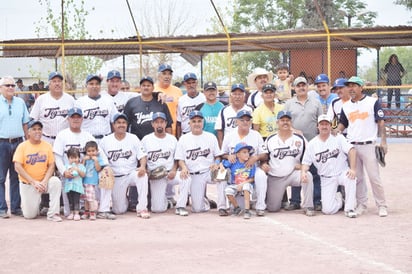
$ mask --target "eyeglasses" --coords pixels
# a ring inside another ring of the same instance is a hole
[[[2,86],[10,88],[10,87],[14,88],[17,86],[14,84],[6,84],[2,85]]]
[[[12,115],[11,106],[9,103],[9,116],[11,116]]]

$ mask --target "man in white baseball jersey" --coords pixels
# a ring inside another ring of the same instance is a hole
[[[217,169],[219,167],[215,162],[216,158],[220,160],[220,152],[216,137],[211,133],[203,131],[204,120],[203,115],[200,111],[195,110],[190,113],[190,122],[191,132],[182,135],[178,142],[175,155],[175,159],[179,161],[179,166],[181,170],[180,177],[185,180],[191,177],[190,188],[192,212],[204,212],[209,210],[210,206],[208,201],[205,197],[207,183],[213,183],[211,179],[210,172],[210,168]],[[188,190],[184,189],[180,189],[179,197],[179,201],[186,201],[188,196]],[[180,207],[184,205],[178,204],[177,207]]]
[[[247,82],[249,89],[257,89],[253,91],[252,91],[248,98],[247,103],[249,105],[253,106],[253,108],[257,108],[259,105],[263,103],[262,92],[263,86],[269,83],[272,83],[273,79],[273,72],[270,72],[262,68],[259,68],[259,67],[254,69],[252,73],[248,76],[247,81]]]
[[[126,212],[128,207],[127,190],[130,185],[136,185],[138,193],[138,204],[136,207],[137,216],[146,219],[150,218],[150,214],[147,207],[148,177],[146,171],[147,157],[141,142],[136,135],[127,132],[128,124],[128,117],[124,114],[118,113],[113,120],[113,125],[114,133],[103,138],[100,144],[100,148],[107,156],[110,166],[113,170],[115,179],[115,183],[112,190],[102,190],[102,196],[106,197],[106,192],[111,192],[112,200],[112,209],[115,214],[122,214]],[[107,207],[111,204],[106,201],[103,206]]]
[[[187,92],[186,94],[179,98],[177,108],[177,116],[176,133],[176,137],[179,139],[181,135],[190,132],[191,130],[189,123],[189,116],[192,111],[196,108],[196,106],[206,101],[205,95],[197,90],[197,83],[198,85],[197,76],[193,73],[188,73],[184,75],[184,84],[186,88]]]
[[[246,90],[243,84],[239,83],[237,84],[233,84],[231,88],[230,99],[230,104],[221,109],[216,120],[215,127],[217,133],[217,137],[220,148],[222,145],[224,135],[225,136],[236,129],[237,125],[236,120],[237,113],[241,110],[249,111],[251,113],[253,112],[253,108],[250,106],[245,104],[245,96]]]
[[[357,200],[357,205],[356,212],[359,216],[367,211],[367,203],[368,199],[366,182],[364,174],[364,169],[366,169],[371,185],[376,204],[378,208],[378,216],[385,217],[388,215],[386,201],[382,181],[380,177],[378,163],[375,154],[375,143],[377,139],[378,133],[380,133],[381,141],[380,145],[383,149],[385,154],[387,153],[386,132],[384,118],[384,113],[378,100],[362,93],[364,82],[361,78],[353,75],[345,84],[349,89],[351,100],[344,104],[343,103],[338,130],[342,131],[346,127],[347,129],[347,138],[350,143],[353,144],[356,150],[356,158],[357,192],[356,196]]]
[[[69,127],[67,116],[68,111],[74,106],[75,100],[72,96],[64,92],[63,91],[63,76],[58,72],[52,72],[49,76],[49,92],[41,95],[37,98],[30,113],[30,117],[41,122],[43,125],[43,139],[52,145],[57,135],[60,131]]]
[[[263,168],[268,169],[267,196],[267,209],[271,212],[275,212],[280,210],[283,196],[287,186],[301,186],[304,194],[303,204],[304,212],[307,216],[315,216],[313,205],[313,179],[309,171],[307,174],[307,180],[304,182],[301,181],[301,160],[304,154],[306,146],[306,139],[300,134],[293,133],[292,124],[292,113],[285,111],[280,111],[277,116],[278,129],[278,133],[270,136],[265,140],[269,156],[269,163],[263,165]]]
[[[56,164],[57,168],[62,176],[63,188],[64,190],[64,184],[65,178],[73,178],[73,175],[65,167],[69,162],[67,155],[67,151],[71,148],[74,147],[78,148],[83,157],[85,153],[85,146],[88,141],[95,141],[94,137],[89,133],[81,129],[83,118],[83,111],[79,108],[76,107],[69,109],[68,114],[69,127],[63,130],[58,133],[54,142],[53,149]],[[70,214],[69,202],[67,197],[67,193],[63,191],[64,215],[67,216]]]
[[[347,86],[345,86],[347,79],[343,78],[340,78],[336,79],[332,88],[332,92],[333,90],[338,96],[338,98],[335,98],[329,106],[327,114],[329,118],[332,123],[332,131],[336,130],[337,129],[343,104],[350,100],[350,97]],[[345,130],[342,134],[346,137],[346,128]]]
[[[107,91],[102,91],[101,94],[108,95],[112,98],[115,104],[117,109],[119,113],[123,112],[125,106],[128,100],[131,98],[139,95],[138,93],[129,92],[121,90],[122,83],[121,79],[121,75],[119,71],[115,70],[112,70],[108,72],[106,80],[107,84]]]
[[[88,131],[97,140],[98,144],[102,138],[107,135],[111,133],[111,121],[114,115],[118,113],[117,109],[112,99],[106,95],[100,95],[101,87],[101,78],[97,75],[88,75],[86,81],[86,87],[88,94],[79,98],[76,102],[75,106],[83,110],[83,118],[82,129]]]
[[[356,152],[352,145],[345,139],[343,135],[339,135],[335,136],[331,134],[331,121],[328,116],[324,114],[318,117],[318,123],[319,135],[312,139],[309,143],[302,161],[302,171],[301,169],[302,182],[306,182],[308,178],[307,172],[311,164],[315,164],[321,179],[322,211],[325,214],[336,214],[343,205],[343,200],[341,192],[336,192],[339,185],[343,185],[345,190],[345,208],[344,206],[345,215],[350,218],[356,218],[357,215],[355,211],[356,203],[356,181],[355,177],[356,173]]]
[[[236,161],[236,155],[233,151],[238,143],[245,143],[253,148],[252,155],[246,163],[246,167],[250,167],[257,163],[257,165],[255,176],[255,184],[257,200],[255,208],[257,216],[264,216],[266,207],[265,201],[267,188],[267,177],[266,173],[267,171],[258,166],[267,160],[267,151],[262,136],[255,130],[251,129],[252,121],[252,113],[246,110],[240,110],[236,116],[236,121],[237,129],[224,136],[222,147],[223,159],[226,159],[233,163]],[[218,186],[218,205],[220,216],[227,216],[226,204],[224,199],[220,198],[224,193],[224,189],[226,186],[226,182],[221,182],[217,185],[223,185],[223,193]]]
[[[68,111],[75,105],[75,100],[72,96],[64,92],[63,91],[64,80],[62,75],[58,72],[50,72],[48,80],[49,92],[43,94],[37,98],[30,113],[30,117],[41,122],[43,126],[42,134],[43,134],[42,139],[49,143],[53,146],[54,141],[59,132],[69,127],[67,116]],[[49,205],[49,193],[45,193],[41,196],[42,201],[40,206],[42,215],[46,213]]]
[[[152,120],[152,125],[154,132],[147,135],[142,139],[142,143],[147,155],[147,167],[149,173],[156,168],[163,166],[169,171],[166,177],[159,179],[149,179],[149,184],[151,192],[151,212],[165,212],[168,207],[168,203],[166,195],[166,186],[179,184],[181,191],[187,192],[190,185],[190,177],[183,181],[180,176],[180,171],[177,171],[177,166],[178,162],[174,158],[177,142],[176,137],[166,132],[167,119],[165,114],[161,112],[153,113]],[[187,216],[188,212],[185,208],[187,200],[180,196],[180,198],[177,202],[176,211],[176,215]]]

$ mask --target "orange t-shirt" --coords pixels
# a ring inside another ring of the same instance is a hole
[[[52,146],[48,143],[42,140],[40,144],[33,144],[28,141],[23,141],[17,148],[13,157],[13,162],[21,163],[26,172],[34,179],[39,181],[43,180],[49,166],[54,163],[54,156]],[[28,182],[19,175],[19,180],[23,182],[28,183]]]
[[[167,88],[166,89],[162,88],[156,83],[154,89],[154,91],[160,91],[166,94],[167,94],[166,103],[168,107],[173,120],[172,131],[172,133],[175,137],[176,133],[176,120],[178,99],[183,95],[181,89],[173,85],[171,85]]]

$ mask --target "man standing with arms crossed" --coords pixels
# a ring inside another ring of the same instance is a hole
[[[9,218],[7,205],[5,197],[5,183],[7,174],[9,171],[9,178],[10,188],[9,186],[11,214],[18,216],[22,215],[21,207],[20,205],[21,201],[20,197],[18,176],[16,172],[12,161],[14,152],[19,144],[23,141],[23,137],[27,136],[27,124],[29,120],[29,115],[24,100],[15,96],[15,83],[13,77],[9,76],[5,76],[0,81],[0,88],[1,92],[0,97],[0,149],[1,153],[0,162],[0,218]]]
[[[363,80],[356,76],[352,76],[345,84],[349,89],[351,100],[343,104],[338,129],[340,131],[347,127],[347,139],[356,149],[356,161],[357,191],[356,191],[357,205],[356,212],[359,216],[367,211],[367,200],[368,202],[366,179],[364,175],[364,168],[368,175],[377,207],[379,217],[385,217],[388,215],[386,201],[382,181],[380,177],[378,162],[375,155],[375,143],[380,132],[381,141],[380,145],[383,149],[385,154],[387,153],[386,133],[384,119],[384,113],[378,100],[362,93],[364,84]]]

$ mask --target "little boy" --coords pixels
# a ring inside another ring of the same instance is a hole
[[[280,102],[284,102],[292,97],[291,87],[293,80],[293,75],[289,75],[289,68],[287,64],[281,63],[283,64],[279,64],[276,68],[277,77],[278,77],[274,82],[275,87],[276,87],[277,94],[277,98]]]
[[[230,168],[231,174],[231,179],[225,189],[226,196],[234,208],[233,214],[238,216],[241,212],[241,209],[238,204],[235,198],[236,194],[240,192],[243,194],[245,207],[244,214],[244,219],[250,219],[251,215],[250,210],[250,198],[253,192],[254,185],[253,187],[255,173],[256,169],[255,165],[250,167],[246,167],[246,163],[250,157],[251,151],[253,148],[245,143],[240,143],[235,146],[234,152],[236,155],[236,160],[233,164],[227,160],[223,160],[220,165],[220,169]]]
[[[96,212],[98,208],[98,203],[96,199],[95,191],[97,186],[99,182],[99,178],[98,174],[104,166],[105,164],[104,160],[99,156],[98,146],[95,141],[90,141],[85,144],[85,148],[86,154],[83,158],[83,163],[86,168],[86,175],[83,180],[84,187],[85,191],[85,212],[82,218],[85,219],[96,220]]]

